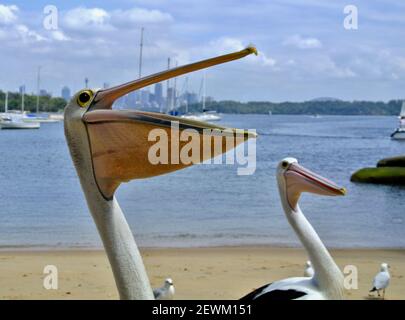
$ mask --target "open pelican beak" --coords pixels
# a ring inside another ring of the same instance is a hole
[[[221,64],[242,58],[248,55],[253,54],[257,55],[257,49],[254,47],[247,47],[246,49],[236,52],[220,56],[190,64],[178,67],[161,72],[133,81],[111,88],[98,91],[92,102],[91,110],[100,109],[110,109],[115,100],[133,91],[143,88],[152,84],[167,80],[171,78],[176,77],[195,71],[207,68],[216,65]]]
[[[297,163],[292,163],[285,172],[284,174],[287,185],[287,197],[290,205],[293,210],[296,206],[301,193],[306,192],[322,195],[331,196],[341,196],[346,194],[346,189],[337,185],[333,182],[305,168]]]
[[[212,66],[241,58],[253,53],[257,54],[256,49],[251,46],[244,50],[179,67],[162,72],[118,86],[96,92],[86,112],[83,116],[83,120],[86,125],[89,139],[94,172],[99,189],[106,199],[111,199],[119,184],[130,180],[151,177],[178,170],[215,157],[232,149],[250,138],[256,138],[256,133],[213,125],[203,122],[193,121],[158,113],[128,110],[112,110],[112,106],[115,100],[133,91],[170,78]],[[160,158],[168,159],[168,163],[151,161],[151,150],[156,147],[157,141],[164,144],[163,137],[167,137],[168,149],[161,148]],[[186,145],[195,153],[192,162],[182,161],[179,156]],[[233,139],[234,143],[229,143],[229,138]]]

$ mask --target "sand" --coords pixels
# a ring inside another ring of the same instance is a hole
[[[236,299],[264,284],[283,278],[302,275],[306,257],[303,250],[290,248],[256,247],[219,247],[217,248],[143,249],[142,253],[153,286],[160,286],[166,276],[173,278],[176,290],[176,299]],[[69,250],[55,251],[0,251],[0,299],[117,299],[118,297],[108,260],[102,250]],[[391,267],[392,280],[385,299],[405,299],[405,250],[354,249],[352,250],[334,250],[330,251],[341,268],[348,264],[356,266],[359,274],[358,289],[347,291],[347,299],[370,299],[368,291],[381,262],[387,262]],[[58,290],[46,290],[43,286],[43,270],[46,265],[55,265],[58,269]]]

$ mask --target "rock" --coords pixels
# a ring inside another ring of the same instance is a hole
[[[367,168],[361,169],[354,173],[351,177],[351,182],[358,182],[380,184],[388,184],[405,185],[405,167],[379,167],[377,168]]]
[[[384,158],[377,163],[377,167],[405,167],[405,156],[398,156],[396,157]]]

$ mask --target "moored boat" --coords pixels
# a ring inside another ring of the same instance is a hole
[[[401,111],[399,117],[399,127],[391,134],[391,138],[397,140],[405,140],[405,102],[404,100],[402,106]]]

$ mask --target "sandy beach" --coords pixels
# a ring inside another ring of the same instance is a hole
[[[143,249],[142,253],[153,286],[160,286],[165,277],[173,277],[176,290],[176,299],[237,299],[257,287],[276,280],[292,276],[301,276],[306,258],[303,250],[291,248],[255,247],[218,247],[214,248]],[[54,251],[0,251],[0,299],[117,299],[118,297],[108,260],[102,250],[72,250]],[[346,250],[341,249],[330,251],[341,268],[348,264],[357,266],[359,274],[358,290],[347,291],[347,299],[367,299],[372,280],[382,261],[387,262],[391,267],[392,280],[385,299],[405,299],[405,250],[360,249]],[[43,286],[43,270],[45,265],[55,265],[58,269],[58,290],[46,290]]]

